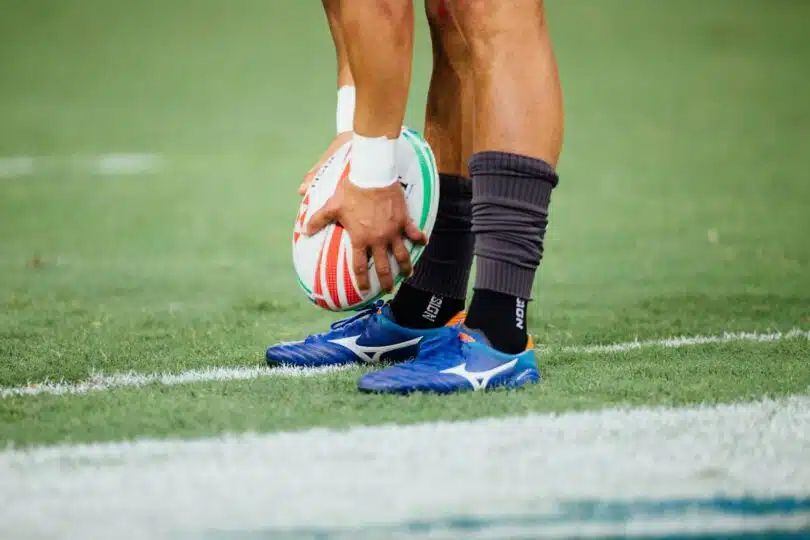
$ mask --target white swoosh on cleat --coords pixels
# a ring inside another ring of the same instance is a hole
[[[364,362],[369,363],[374,363],[379,362],[382,354],[418,344],[422,339],[422,337],[418,337],[405,341],[383,346],[365,346],[357,343],[360,336],[352,336],[348,337],[335,339],[328,341],[342,346],[348,349]]]
[[[472,386],[474,390],[482,390],[486,388],[489,382],[494,376],[512,369],[518,363],[518,358],[486,371],[476,372],[471,372],[466,369],[466,363],[450,368],[442,370],[441,373],[446,373],[460,376],[467,380]]]

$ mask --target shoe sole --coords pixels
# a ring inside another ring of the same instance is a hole
[[[533,368],[529,368],[522,371],[483,389],[485,391],[504,389],[516,389],[529,384],[536,384],[540,382],[541,377],[537,369]],[[413,388],[391,389],[383,389],[365,388],[360,385],[362,378],[358,383],[358,390],[363,393],[374,394],[389,394],[406,395],[415,393],[436,394],[452,394],[456,393],[474,391],[471,387],[467,386],[463,387],[455,387],[443,389],[417,389]]]

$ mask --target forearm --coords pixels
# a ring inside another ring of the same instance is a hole
[[[340,18],[347,57],[356,90],[356,107],[354,119],[354,132],[365,137],[386,137],[390,139],[398,138],[404,118],[410,81],[413,39],[413,0],[339,0]]]
[[[322,0],[322,4],[327,17],[328,24],[335,48],[337,64],[337,84],[338,88],[346,86],[353,86],[354,84],[350,67],[343,32],[344,34],[340,6],[340,0]]]
[[[348,58],[340,8],[340,0],[321,0],[325,12],[335,49],[337,65],[337,86],[338,90],[336,116],[336,130],[338,134],[353,130],[353,123],[356,97],[354,83]]]

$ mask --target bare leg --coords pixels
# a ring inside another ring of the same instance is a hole
[[[469,310],[467,325],[481,331],[496,349],[515,355],[529,345],[526,316],[537,268],[542,258],[551,192],[559,180],[555,168],[560,154],[563,135],[562,97],[557,67],[548,33],[542,0],[452,0],[452,15],[467,45],[474,89],[473,153],[469,165],[473,181],[472,212],[472,229],[475,236],[476,273],[475,291]]]
[[[472,153],[473,135],[473,81],[471,77],[472,72],[466,45],[460,32],[452,18],[444,0],[426,0],[426,8],[433,49],[433,69],[428,92],[425,125],[425,136],[436,155],[439,172],[458,175],[468,178],[467,161]]]
[[[474,151],[502,151],[541,159],[555,167],[561,150],[563,135],[563,112],[562,95],[557,66],[548,32],[542,0],[454,0],[454,16],[468,45],[475,84],[475,110]]]
[[[471,206],[472,190],[467,163],[472,151],[472,110],[473,102],[471,68],[465,43],[448,10],[444,0],[426,0],[425,7],[429,24],[433,49],[433,67],[427,99],[425,126],[425,136],[435,154],[440,175],[441,190],[438,215],[429,244],[415,268],[414,275],[403,283],[391,303],[392,314],[401,325],[418,328],[442,326],[464,309],[473,255],[473,237],[471,229]]]

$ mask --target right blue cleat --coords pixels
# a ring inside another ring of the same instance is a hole
[[[414,358],[418,353],[420,344],[442,332],[445,328],[419,330],[407,328],[394,322],[389,305],[379,300],[372,305],[349,317],[333,323],[327,332],[308,336],[304,341],[279,343],[267,349],[266,358],[268,364],[307,367],[331,366],[358,363],[371,364],[400,362]],[[463,321],[463,313],[459,313],[447,326],[453,326]]]
[[[413,360],[401,363],[363,375],[358,382],[358,389],[364,392],[403,394],[415,392],[438,393],[443,394],[455,392],[487,390],[493,388],[515,388],[539,382],[540,378],[535,357],[533,340],[529,336],[525,351],[517,354],[509,354],[498,351],[491,346],[484,335],[477,331],[459,327],[442,329],[442,333],[422,346],[419,355]]]

